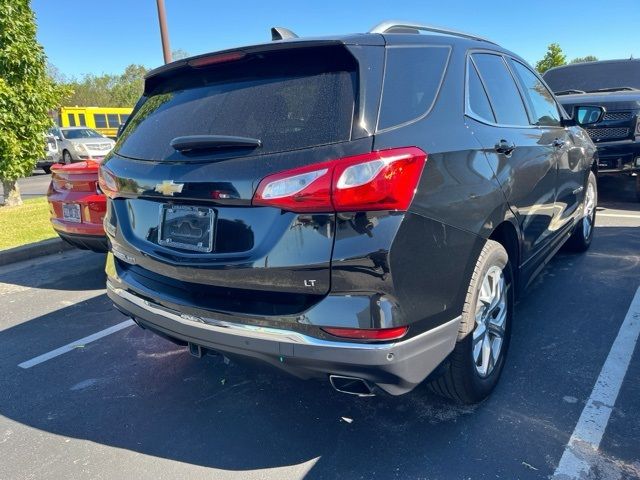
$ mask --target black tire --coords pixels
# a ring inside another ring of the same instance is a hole
[[[596,209],[598,197],[596,177],[593,172],[590,172],[585,192],[585,199],[583,205],[583,218],[577,224],[573,232],[566,245],[569,250],[576,252],[584,252],[589,249],[594,235],[596,216]],[[593,199],[592,208],[589,209],[589,189],[593,189]],[[585,226],[586,222],[591,222],[591,227],[587,230]]]
[[[63,163],[68,165],[69,164],[73,163],[73,160],[71,154],[66,150],[64,150],[63,153]]]
[[[456,345],[453,351],[443,374],[430,383],[430,388],[436,393],[462,404],[471,404],[479,402],[487,397],[496,386],[503,368],[509,344],[513,311],[513,275],[507,252],[501,244],[488,239],[477,261],[466,296]],[[500,350],[492,370],[488,370],[485,376],[480,375],[473,353],[473,333],[478,327],[476,323],[476,308],[481,287],[489,270],[495,270],[491,267],[497,267],[502,270],[505,286],[505,308],[504,333]]]
[[[48,166],[43,166],[42,169],[45,173],[46,174],[50,174],[51,172],[51,166],[47,165]]]
[[[635,187],[636,199],[639,203],[640,201],[640,174],[638,174],[635,178]]]

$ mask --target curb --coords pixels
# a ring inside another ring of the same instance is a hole
[[[53,238],[29,244],[22,246],[0,251],[0,266],[2,266],[18,262],[34,258],[63,252],[74,248],[73,246],[59,238]]]

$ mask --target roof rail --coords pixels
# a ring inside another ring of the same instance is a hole
[[[496,44],[495,42],[479,36],[472,34],[449,29],[447,28],[424,24],[408,22],[388,20],[380,23],[372,28],[368,33],[412,33],[422,31],[437,33],[465,38],[487,42],[492,44]]]

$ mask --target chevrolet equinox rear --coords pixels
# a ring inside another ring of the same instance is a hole
[[[100,169],[100,187],[109,198],[104,227],[112,248],[107,260],[108,294],[118,309],[146,328],[189,348],[196,357],[207,351],[261,360],[302,378],[327,378],[337,390],[364,396],[381,390],[394,395],[406,393],[427,378],[434,390],[461,402],[477,402],[489,394],[500,376],[508,348],[515,296],[566,241],[574,250],[586,250],[592,239],[597,196],[594,172],[595,148],[582,129],[563,111],[545,85],[523,60],[489,41],[469,35],[420,25],[385,22],[367,34],[301,40],[287,31],[274,42],[193,57],[162,66],[147,75],[144,92],[112,152]]]

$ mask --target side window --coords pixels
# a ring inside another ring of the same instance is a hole
[[[498,55],[484,54],[473,54],[472,57],[485,86],[488,94],[496,117],[497,123],[505,125],[513,125],[522,126],[530,124],[526,110],[515,82],[502,57]]]
[[[109,114],[107,115],[108,123],[110,128],[116,128],[120,125],[120,121],[118,115],[119,114]]]
[[[545,86],[529,69],[519,62],[509,59],[510,62],[519,80],[527,101],[534,117],[532,124],[542,126],[561,126],[560,115],[556,103],[554,99]]]
[[[107,124],[106,115],[104,114],[94,114],[94,119],[95,127],[98,128],[107,128]]]
[[[72,113],[68,113],[67,116],[68,116],[68,120],[69,126],[75,127],[76,126],[76,122],[75,115]]]
[[[86,126],[85,114],[81,113],[77,116],[79,116],[79,125],[82,126]]]
[[[469,106],[472,112],[478,116],[490,122],[495,123],[496,119],[490,104],[487,94],[478,74],[474,64],[470,61],[468,61],[468,93],[467,91]]]
[[[378,124],[378,131],[417,119],[429,111],[434,102],[443,79],[450,52],[450,47],[391,47],[387,48],[384,84]]]

